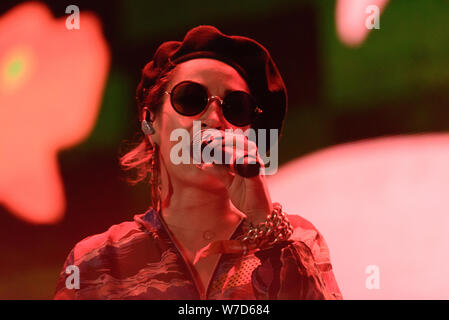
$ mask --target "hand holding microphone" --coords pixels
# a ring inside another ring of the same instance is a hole
[[[213,163],[226,166],[234,173],[245,178],[251,178],[259,175],[261,166],[257,156],[257,148],[255,143],[251,141],[244,135],[231,132],[213,129],[204,129],[199,131],[193,136],[191,148],[191,153],[192,157],[196,163],[204,163],[204,156],[211,156],[208,158],[213,158]],[[206,159],[206,163],[210,163],[210,159]]]
[[[264,221],[269,213],[273,211],[272,202],[265,181],[265,176],[259,172],[261,168],[263,171],[263,162],[259,162],[258,153],[256,143],[247,138],[244,134],[237,133],[212,129],[204,129],[195,133],[192,140],[191,153],[193,159],[197,164],[204,163],[203,159],[203,155],[215,151],[221,151],[221,156],[219,155],[213,158],[221,160],[217,163],[206,161],[211,164],[202,170],[211,170],[224,184],[228,191],[229,197],[234,206],[247,217],[247,222],[256,225]],[[227,170],[215,170],[214,166],[220,166]],[[229,174],[231,172],[236,174]]]

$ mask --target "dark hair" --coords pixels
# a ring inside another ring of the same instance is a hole
[[[147,138],[140,129],[141,114],[144,107],[146,107],[153,112],[154,116],[158,114],[162,105],[162,99],[166,90],[167,85],[171,78],[175,65],[170,65],[160,76],[153,86],[149,88],[146,85],[146,71],[152,62],[146,65],[142,71],[142,76],[136,91],[136,96],[138,111],[139,127],[136,141],[125,141],[125,149],[129,150],[121,153],[119,161],[121,167],[124,171],[132,173],[125,179],[129,184],[134,185],[149,178],[150,172],[151,159],[153,155],[153,147]]]

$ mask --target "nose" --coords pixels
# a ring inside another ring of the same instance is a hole
[[[221,103],[221,99],[217,97],[212,97],[206,111],[203,116],[201,120],[201,124],[202,128],[208,128],[220,130],[225,130],[226,124],[222,111]]]

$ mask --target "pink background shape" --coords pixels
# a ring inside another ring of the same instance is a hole
[[[449,299],[449,169],[449,134],[422,134],[385,137],[355,142],[331,147],[292,161],[281,167],[278,174],[268,178],[272,199],[283,204],[286,212],[303,216],[314,224],[323,235],[329,245],[335,274],[344,298],[349,299]],[[380,270],[380,289],[368,290],[364,284],[369,275],[364,272],[368,265],[377,265]]]

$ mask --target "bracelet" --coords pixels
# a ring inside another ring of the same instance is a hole
[[[269,247],[282,240],[288,240],[293,232],[293,228],[282,209],[282,206],[278,203],[273,203],[273,212],[267,216],[266,221],[261,223],[257,226],[249,225],[248,230],[241,241],[247,246],[255,246],[262,249]]]

